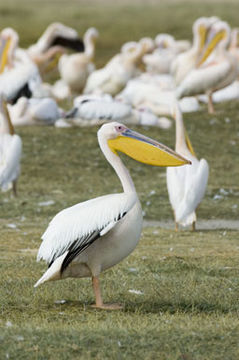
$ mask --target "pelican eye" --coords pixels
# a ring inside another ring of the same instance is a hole
[[[120,133],[125,130],[126,130],[126,127],[122,126],[123,125],[119,125],[115,127],[117,132],[121,132]]]

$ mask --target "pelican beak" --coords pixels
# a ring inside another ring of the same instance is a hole
[[[8,54],[11,43],[11,39],[6,39],[2,38],[0,42],[0,75],[3,72],[8,60]]]
[[[226,30],[215,31],[212,27],[211,31],[210,31],[207,39],[203,50],[202,51],[202,55],[197,64],[197,67],[201,66],[206,60],[219,42],[227,36]]]
[[[125,129],[117,138],[108,140],[108,144],[112,151],[117,154],[117,150],[118,151],[122,152],[129,156],[135,160],[143,163],[152,165],[157,166],[178,166],[186,164],[190,164],[192,163],[171,149],[164,145],[154,140],[129,129]]]
[[[57,67],[59,60],[62,55],[62,53],[56,53],[53,58],[48,64],[46,68],[43,70],[47,73],[53,70]]]
[[[204,25],[200,25],[199,30],[199,36],[200,40],[199,49],[200,53],[202,51],[205,44],[206,39],[208,31],[208,30]]]

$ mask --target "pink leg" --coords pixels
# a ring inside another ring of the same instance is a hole
[[[214,114],[215,112],[215,111],[212,98],[212,93],[209,93],[208,96],[208,113],[210,114]]]
[[[100,289],[99,278],[95,276],[93,276],[92,279],[92,283],[95,296],[96,300],[96,304],[92,306],[95,308],[103,309],[114,310],[122,309],[122,306],[118,304],[104,304],[102,300],[101,293]]]

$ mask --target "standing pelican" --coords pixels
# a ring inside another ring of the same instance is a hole
[[[176,143],[175,150],[190,160],[192,165],[189,167],[184,166],[180,168],[172,167],[167,169],[167,185],[170,202],[174,212],[176,231],[178,230],[178,224],[185,226],[192,224],[192,230],[195,231],[196,221],[196,215],[195,211],[204,196],[208,179],[209,167],[207,161],[204,159],[198,160],[194,152],[191,144],[184,127],[182,116],[179,106],[175,103],[173,110],[173,117],[175,118],[176,126]]]
[[[38,252],[38,260],[43,259],[49,264],[49,268],[37,282],[35,287],[49,280],[57,280],[69,277],[92,277],[94,291],[96,299],[95,307],[109,309],[120,308],[116,304],[106,305],[102,301],[99,283],[99,276],[101,272],[115,265],[132,252],[139,241],[142,225],[142,212],[139,200],[132,180],[126,168],[119,157],[118,152],[123,152],[138,161],[157,166],[179,166],[190,162],[167,147],[153,140],[131,130],[120,123],[112,122],[103,125],[98,132],[98,139],[101,150],[119,177],[123,188],[123,193],[106,195],[75,205],[60,212],[52,220],[42,237],[43,241]]]
[[[84,35],[84,44],[85,50],[83,53],[79,53],[68,55],[62,55],[59,61],[58,68],[62,79],[69,87],[73,92],[82,92],[83,88],[85,87],[86,81],[89,75],[95,68],[93,61],[94,61],[95,47],[95,42],[99,35],[97,29],[93,28],[89,28]]]
[[[31,58],[38,66],[42,74],[49,71],[54,69],[57,65],[58,61],[61,56],[67,49],[71,49],[78,52],[84,51],[84,45],[81,39],[80,39],[76,30],[61,23],[56,22],[49,25],[42,35],[35,44],[31,45],[27,50],[28,54]]]
[[[199,95],[205,93],[208,97],[208,113],[214,113],[214,109],[212,99],[212,93],[229,85],[238,77],[239,68],[237,58],[231,53],[227,49],[230,37],[230,29],[227,23],[222,21],[218,21],[211,27],[206,44],[197,68],[191,71],[185,78],[176,90],[176,95],[179,99],[185,96]],[[208,57],[211,52],[211,55],[208,59]]]
[[[187,51],[178,55],[172,63],[171,68],[171,73],[174,77],[176,85],[180,84],[189,72],[196,67],[199,59],[204,48],[205,42],[207,38],[208,32],[210,28],[214,23],[218,21],[218,17],[212,17],[208,18],[202,17],[196,20],[193,25],[193,46]],[[209,57],[209,52],[208,55]]]
[[[16,185],[18,177],[20,173],[20,160],[22,148],[22,144],[21,139],[18,135],[14,134],[14,130],[8,111],[6,104],[1,95],[0,97],[0,186],[3,191],[5,191],[11,188],[13,189],[13,193],[16,197],[17,191]]]

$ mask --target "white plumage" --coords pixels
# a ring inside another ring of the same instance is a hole
[[[192,156],[187,152],[187,158],[192,162],[191,167],[187,166],[179,168],[167,168],[167,185],[169,196],[170,202],[174,210],[175,218],[175,222],[187,226],[193,224],[196,220],[196,215],[195,211],[204,196],[207,184],[208,178],[209,169],[208,164],[205,159],[199,160]],[[181,152],[182,155],[186,156],[186,154]]]
[[[123,193],[121,194],[115,194],[107,195],[83,202],[63,210],[54,217],[42,237],[43,241],[38,252],[38,260],[42,259],[49,263],[62,254],[70,247],[73,241],[79,238],[79,244],[82,244],[85,238],[92,234],[92,232],[96,231],[100,233],[105,229],[112,230],[108,228],[109,224],[116,225],[119,218],[122,218],[123,214],[129,212],[135,204],[136,198],[133,193],[128,196]],[[104,234],[108,233],[104,230]]]
[[[211,26],[208,38],[208,44],[205,45],[206,49],[204,55],[202,55],[201,63],[198,64],[201,66],[193,70],[186,76],[178,87],[176,91],[177,98],[181,98],[181,97],[201,94],[206,93],[209,99],[208,104],[208,109],[209,113],[213,113],[214,111],[212,99],[212,94],[217,90],[224,88],[233,82],[239,74],[239,68],[237,58],[226,49],[229,41],[230,28],[226,22],[218,21]],[[207,61],[204,63],[205,59],[212,50],[213,48],[213,51]]]
[[[79,53],[68,55],[66,54],[62,55],[59,61],[58,67],[62,80],[68,85],[72,92],[82,92],[85,86],[88,77],[95,69],[94,61],[95,47],[95,42],[99,35],[97,30],[94,28],[89,28],[84,35],[84,42],[85,50],[83,53]]]
[[[132,46],[124,46],[120,53],[116,55],[102,68],[91,73],[88,78],[86,84],[84,91],[85,94],[95,93],[99,94],[106,93],[113,95],[113,96],[120,92],[126,85],[130,78],[134,77],[138,70],[137,66],[140,62],[144,54],[153,49],[153,41],[148,38],[142,38],[132,49]]]
[[[22,149],[22,144],[21,139],[18,135],[14,134],[14,129],[12,125],[6,105],[1,96],[0,97],[0,186],[3,191],[13,188],[14,195],[16,195],[16,184],[18,177],[20,173],[20,161]]]
[[[50,98],[33,98],[29,99],[22,97],[18,99],[16,104],[8,106],[9,111],[13,125],[19,126],[26,125],[50,125],[54,124],[57,119],[61,118],[64,114],[63,110],[59,108],[55,100]]]
[[[113,99],[109,94],[100,95],[83,95],[74,99],[74,108],[65,115],[69,119],[68,124],[72,124],[80,126],[90,126],[102,124],[106,121],[120,121],[126,124],[133,124],[147,126],[154,126],[162,128],[169,128],[171,125],[171,121],[165,118],[161,119],[154,115],[151,110],[146,108],[133,109],[131,105]],[[54,125],[59,126],[64,125],[68,122],[62,119]]]
[[[139,240],[142,226],[142,212],[139,200],[132,180],[127,170],[118,156],[117,151],[124,152],[135,159],[142,162],[157,165],[180,165],[188,162],[188,161],[164,146],[148,138],[130,130],[120,123],[114,122],[103,125],[98,132],[99,145],[106,158],[115,170],[121,181],[123,188],[123,193],[107,195],[78,204],[64,210],[57,214],[50,223],[42,237],[43,241],[38,252],[38,260],[43,259],[49,264],[49,268],[37,282],[35,287],[49,280],[57,280],[67,277],[87,277],[92,276],[94,290],[96,298],[96,307],[105,308],[110,308],[103,304],[100,293],[98,277],[102,271],[116,264],[133,251]]]
[[[196,215],[195,211],[202,199],[205,193],[208,179],[209,169],[208,162],[204,159],[198,160],[194,154],[190,143],[184,129],[182,115],[178,105],[175,104],[173,112],[173,116],[175,117],[176,125],[176,145],[175,149],[183,156],[187,157],[192,163],[190,167],[185,166],[178,168],[167,168],[167,185],[170,203],[174,211],[175,222],[177,230],[177,223],[186,226],[192,224],[193,230],[195,227],[196,219]]]
[[[8,190],[12,187],[12,183],[17,180],[20,173],[20,161],[22,149],[22,144],[21,139],[17,134],[12,135],[8,134],[0,134],[0,185],[2,190],[4,191]]]
[[[208,18],[204,17],[199,18],[194,22],[193,27],[193,45],[189,50],[182,53],[178,55],[172,63],[171,68],[171,72],[175,79],[176,85],[180,84],[187,75],[192,70],[196,67],[200,58],[201,57],[205,42],[207,38],[209,29],[214,23],[218,21],[218,18],[213,16]]]

